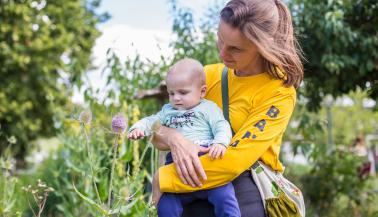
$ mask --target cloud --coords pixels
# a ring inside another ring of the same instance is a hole
[[[167,57],[172,55],[169,45],[171,33],[167,31],[155,30],[150,30],[133,28],[127,25],[115,24],[116,25],[104,26],[99,30],[103,33],[96,41],[94,48],[92,50],[93,65],[96,69],[86,72],[89,84],[87,83],[81,91],[76,90],[74,91],[73,102],[79,103],[83,103],[83,89],[88,85],[102,89],[105,85],[104,75],[101,75],[102,70],[106,65],[106,53],[109,48],[113,50],[122,62],[128,58],[132,58],[139,54],[142,59],[149,59],[152,61],[159,61],[161,54]]]
[[[166,55],[170,55],[169,49],[168,44],[169,46],[170,33],[164,31],[139,29],[133,28],[127,25],[115,24],[117,25],[107,26],[102,29],[102,34],[97,40],[93,50],[93,55],[95,59],[95,63],[101,63],[101,60],[104,61],[106,57],[106,51],[111,47],[117,54],[122,59],[126,59],[127,57],[131,57],[135,56],[137,51],[143,58],[148,58],[154,61],[158,61],[161,54]]]

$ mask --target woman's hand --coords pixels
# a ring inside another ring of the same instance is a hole
[[[173,129],[167,127],[161,126],[158,132],[154,136],[152,140],[153,145],[161,150],[165,150],[170,149],[176,170],[178,175],[183,183],[191,185],[193,187],[198,187],[202,186],[199,176],[204,180],[208,179],[207,178],[204,170],[197,154],[200,152],[208,153],[209,148],[202,147],[194,144],[177,131]]]

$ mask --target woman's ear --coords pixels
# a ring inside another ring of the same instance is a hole
[[[202,85],[201,88],[201,98],[204,98],[206,94],[207,89],[206,85]]]

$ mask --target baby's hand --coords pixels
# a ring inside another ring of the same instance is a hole
[[[210,146],[209,154],[212,160],[219,158],[222,159],[226,151],[226,147],[224,145],[215,143]]]
[[[128,134],[127,138],[130,139],[134,139],[134,140],[142,138],[145,136],[143,131],[139,129],[135,129],[133,130]]]

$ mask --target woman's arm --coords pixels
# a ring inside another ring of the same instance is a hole
[[[285,88],[283,87],[278,90],[274,90],[269,96],[265,96],[251,112],[241,127],[233,138],[232,142],[223,159],[219,160],[212,160],[206,155],[199,158],[208,178],[200,188],[194,188],[190,186],[184,185],[180,183],[174,168],[170,165],[164,166],[159,169],[159,179],[160,187],[162,192],[189,192],[221,186],[233,180],[241,173],[247,169],[255,162],[262,157],[267,160],[266,156],[269,155],[269,161],[274,163],[278,161],[278,153],[281,140],[294,108],[295,102],[295,90],[292,88]]]
[[[170,149],[170,148],[168,144],[167,137],[163,137],[162,134],[168,134],[173,135],[174,133],[178,133],[177,131],[169,133],[167,132],[169,129],[168,127],[160,126],[158,130],[158,132],[156,132],[152,135],[152,139],[151,141],[155,148],[162,151],[169,151]]]
[[[206,148],[193,144],[190,140],[186,139],[183,135],[176,130],[164,126],[160,126],[156,133],[153,135],[152,142],[157,149],[162,150],[170,150],[172,154],[173,159],[175,168],[180,179],[185,185],[191,185],[192,187],[203,186],[197,174],[204,180],[208,179],[207,178],[198,156],[198,152],[208,152],[208,148]]]

